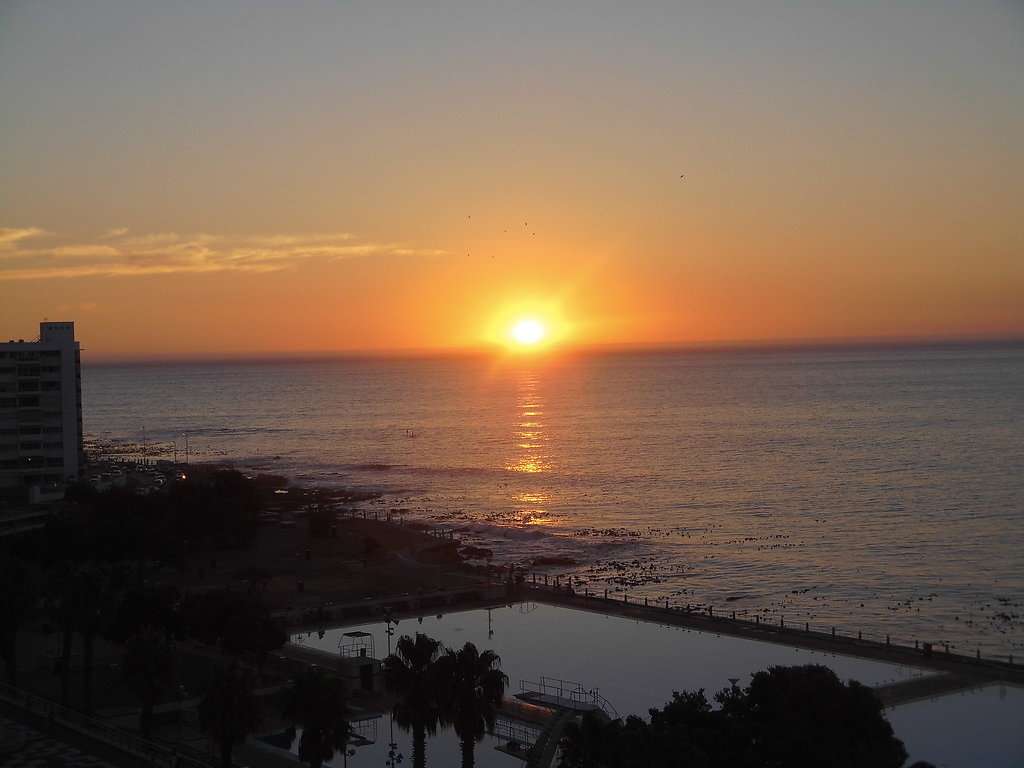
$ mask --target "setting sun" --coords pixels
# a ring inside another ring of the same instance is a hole
[[[536,344],[543,340],[546,334],[546,329],[543,324],[533,319],[523,319],[516,323],[512,328],[510,332],[511,338],[520,345],[531,346]]]

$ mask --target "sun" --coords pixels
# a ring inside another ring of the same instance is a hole
[[[547,328],[540,322],[531,318],[522,319],[515,323],[510,330],[510,336],[516,343],[522,346],[534,346],[542,342],[547,334]]]

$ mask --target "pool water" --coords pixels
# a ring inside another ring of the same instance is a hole
[[[302,634],[291,637],[294,643],[336,654],[345,632],[360,631],[369,633],[376,657],[385,658],[399,636],[422,632],[455,649],[470,641],[480,649],[492,649],[500,655],[509,683],[506,696],[533,689],[542,677],[579,683],[587,690],[597,690],[619,716],[647,714],[649,708],[663,706],[675,691],[704,689],[709,698],[735,678],[742,687],[752,674],[773,665],[821,664],[834,670],[842,680],[854,679],[872,687],[930,673],[922,668],[863,659],[544,604],[524,603],[393,621],[391,637],[383,621]],[[1018,733],[1024,720],[1024,689],[1003,686],[998,693],[982,692],[947,697],[890,708],[886,714],[914,760],[926,759],[940,766],[1024,766]],[[391,741],[411,760],[410,735],[391,726],[387,715],[375,721],[374,744],[357,748],[348,765],[383,765]],[[445,765],[457,760],[458,740],[449,729],[428,740],[426,761]],[[482,768],[510,768],[520,761],[493,749],[500,741],[490,736],[477,746],[476,763]],[[984,747],[985,761],[975,759]],[[331,765],[343,766],[341,756]]]

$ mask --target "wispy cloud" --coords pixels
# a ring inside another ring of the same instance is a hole
[[[363,241],[349,233],[302,235],[268,235],[240,237],[203,233],[188,236],[175,233],[130,234],[127,228],[111,229],[92,240],[71,239],[36,228],[0,228],[0,281],[132,276],[231,271],[268,272],[297,268],[305,263],[386,255],[416,256],[437,255],[439,251],[417,251],[404,244]]]
[[[17,244],[22,240],[46,234],[44,230],[32,227],[24,228],[14,228],[0,227],[0,250],[10,250],[17,247]]]

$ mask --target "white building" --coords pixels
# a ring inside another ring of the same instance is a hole
[[[27,496],[32,500],[62,495],[65,481],[77,477],[84,462],[81,395],[80,344],[74,339],[74,322],[41,322],[38,341],[0,341],[0,494],[10,497]]]

